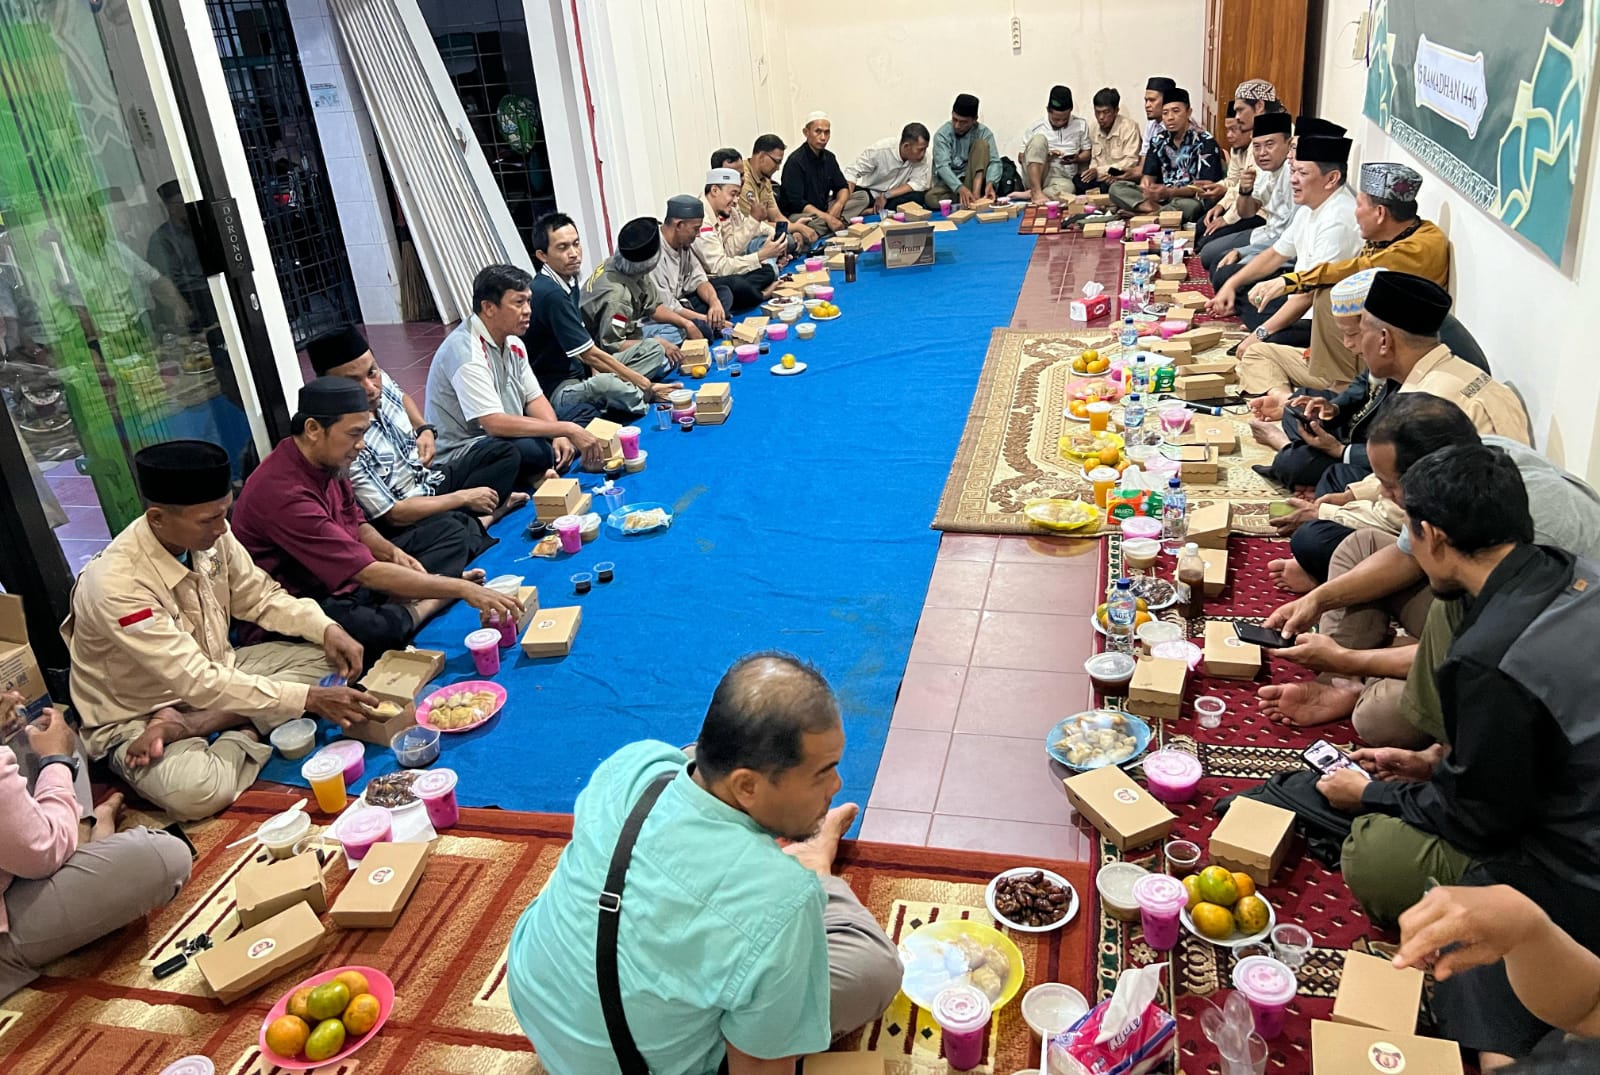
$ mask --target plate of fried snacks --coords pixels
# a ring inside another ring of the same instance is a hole
[[[468,681],[446,687],[432,693],[418,706],[416,717],[418,724],[436,729],[443,733],[463,732],[480,726],[496,714],[505,703],[507,696],[505,688],[491,681]]]
[[[663,504],[651,502],[643,502],[624,506],[615,510],[607,517],[606,524],[617,535],[622,537],[641,535],[669,528],[674,520],[671,511]]]
[[[1109,709],[1094,709],[1064,718],[1053,727],[1046,740],[1047,751],[1056,761],[1076,771],[1087,771],[1110,765],[1121,765],[1137,757],[1148,745],[1151,734],[1150,726],[1136,716]]]

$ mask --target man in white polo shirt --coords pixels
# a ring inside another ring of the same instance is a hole
[[[1032,205],[1043,205],[1047,200],[1071,198],[1076,192],[1076,178],[1080,169],[1091,162],[1093,142],[1086,120],[1073,114],[1073,97],[1070,88],[1064,85],[1055,85],[1050,92],[1045,115],[1023,133],[1018,156],[1028,187]]]

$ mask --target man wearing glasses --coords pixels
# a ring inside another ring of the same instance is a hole
[[[778,206],[772,179],[778,172],[783,162],[786,146],[777,134],[764,134],[756,140],[749,156],[742,161],[743,182],[737,205],[745,214],[756,220],[771,224],[786,218]],[[795,222],[790,224],[789,231],[800,239],[802,249],[808,248],[818,240],[818,233],[806,224]]]

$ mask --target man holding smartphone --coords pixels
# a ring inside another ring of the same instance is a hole
[[[787,235],[787,221],[781,234],[776,225],[754,220],[740,209],[738,202],[742,181],[741,173],[729,166],[708,171],[702,199],[705,216],[693,244],[693,253],[704,268],[713,287],[727,289],[731,296],[730,312],[739,313],[759,306],[774,285],[781,265],[795,254],[795,240]]]
[[[1091,131],[1091,158],[1089,164],[1078,172],[1076,183],[1079,192],[1106,191],[1111,183],[1133,172],[1142,162],[1143,135],[1137,125],[1120,111],[1121,98],[1117,89],[1106,87],[1096,92],[1093,98],[1093,110],[1096,122]]]

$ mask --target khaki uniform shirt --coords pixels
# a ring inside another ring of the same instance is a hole
[[[1424,356],[1401,387],[1399,392],[1425,392],[1453,402],[1467,414],[1480,434],[1504,437],[1524,445],[1530,444],[1530,431],[1526,412],[1515,393],[1441,344]],[[1318,516],[1353,527],[1376,526],[1395,533],[1404,517],[1404,511],[1382,496],[1381,485],[1375,475],[1369,475],[1347,487],[1357,500],[1346,506],[1322,505]]]
[[[771,240],[774,232],[771,224],[756,220],[746,215],[736,202],[726,217],[719,217],[708,201],[701,198],[706,217],[691,249],[709,276],[739,275],[759,268],[762,263],[758,252],[746,252],[750,242],[758,237],[765,241]]]
[[[747,215],[753,215],[754,206],[760,205],[766,207],[766,222],[773,222],[782,217],[776,199],[774,187],[770,178],[764,179],[758,178],[752,168],[751,161],[747,158],[742,162],[743,181],[736,206]]]
[[[1110,179],[1109,169],[1118,169],[1128,174],[1121,177],[1137,181],[1143,158],[1143,138],[1139,127],[1120,110],[1109,131],[1102,130],[1097,121],[1091,123],[1092,155],[1091,164],[1098,172],[1101,180]]]
[[[72,662],[71,689],[89,751],[97,759],[142,733],[148,716],[166,706],[229,710],[238,714],[297,715],[304,712],[308,688],[237,671],[228,633],[231,618],[254,623],[270,631],[320,644],[331,621],[313,600],[294,598],[259,568],[230,530],[209,550],[191,553],[193,569],[183,566],[157,539],[142,515],[85,566],[73,590],[70,614],[61,627]]]

